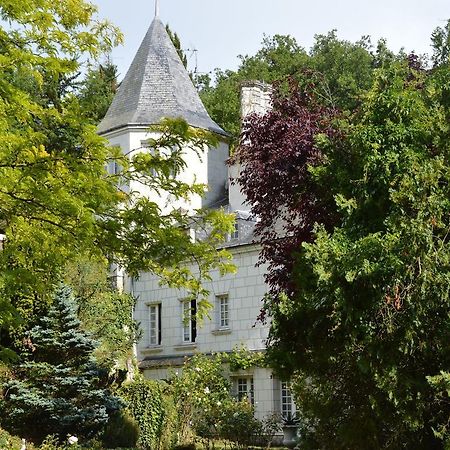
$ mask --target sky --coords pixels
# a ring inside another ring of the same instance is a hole
[[[333,29],[337,30],[339,38],[355,42],[363,35],[371,35],[374,45],[379,38],[385,38],[390,49],[397,51],[403,48],[408,52],[413,50],[417,53],[431,53],[430,38],[432,32],[437,26],[444,27],[450,16],[450,0],[317,0],[313,1],[297,0],[160,0],[160,19],[179,35],[183,48],[187,50],[189,70],[196,68],[201,73],[212,72],[215,68],[236,70],[239,64],[238,55],[254,55],[260,47],[264,35],[284,34],[293,36],[302,47],[309,49],[314,41],[314,35],[327,33]],[[111,21],[123,31],[125,44],[115,49],[112,54],[113,61],[119,68],[120,78],[124,76],[154,16],[154,0],[91,0],[99,9],[100,16]]]

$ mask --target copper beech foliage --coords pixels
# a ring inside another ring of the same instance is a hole
[[[256,235],[262,246],[260,263],[269,263],[267,281],[273,295],[282,291],[291,296],[295,289],[292,277],[296,252],[302,242],[311,242],[315,223],[321,223],[330,228],[335,221],[334,207],[326,186],[321,186],[314,182],[314,177],[309,168],[323,162],[324,156],[317,142],[319,136],[331,138],[339,132],[333,124],[339,113],[336,108],[325,106],[318,101],[315,88],[315,83],[311,82],[302,89],[294,78],[290,77],[274,84],[272,96],[272,110],[264,115],[251,114],[244,122],[239,147],[230,162],[241,164],[241,172],[237,180],[247,198],[252,210],[259,220],[256,226]]]
[[[428,70],[415,55],[377,68],[372,88],[362,94],[360,106],[347,114],[324,106],[318,96],[320,86],[309,84],[300,89],[292,81],[275,87],[272,110],[262,117],[252,116],[245,123],[241,146],[234,159],[243,165],[239,181],[259,221],[256,230],[262,246],[261,262],[268,262],[268,280],[271,292],[267,297],[265,314],[270,315],[271,323],[267,352],[270,363],[281,377],[293,379],[292,387],[297,401],[303,449],[407,449],[423,450],[448,448],[450,437],[449,417],[450,265],[449,241],[450,219],[450,168],[449,163],[450,71],[449,60]]]

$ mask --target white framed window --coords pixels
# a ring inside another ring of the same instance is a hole
[[[280,396],[280,401],[281,413],[283,417],[292,417],[295,412],[295,410],[291,392],[291,385],[289,381],[281,381]]]
[[[237,396],[239,401],[246,399],[254,406],[254,384],[253,377],[240,377],[235,380]]]
[[[161,345],[162,340],[161,317],[161,312],[162,308],[160,303],[157,303],[148,305],[148,342],[149,346],[156,346]]]
[[[197,335],[197,325],[196,320],[197,306],[195,298],[194,300],[186,300],[182,301],[182,343],[194,343],[196,339]]]
[[[230,239],[238,239],[239,237],[239,226],[238,219],[236,219],[234,225],[234,229],[230,235]]]
[[[110,159],[107,165],[107,172],[111,175],[119,175],[122,171],[122,167],[119,163],[117,159],[113,158],[111,159]],[[115,144],[112,148],[119,150],[120,150],[120,146]]]
[[[123,170],[117,160],[113,160],[109,162],[108,167],[108,173],[111,175],[118,175]]]
[[[216,295],[217,320],[217,329],[226,329],[230,328],[230,319],[229,302],[229,298],[228,294],[223,294],[219,295]]]

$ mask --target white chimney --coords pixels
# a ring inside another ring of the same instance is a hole
[[[242,84],[241,87],[241,117],[243,121],[249,114],[255,113],[259,115],[264,115],[271,107],[271,100],[272,86],[266,83],[257,81],[250,81]]]
[[[263,115],[271,109],[271,103],[272,85],[258,81],[250,81],[242,84],[241,87],[241,117],[243,121],[249,114],[256,113],[254,114]],[[250,211],[250,206],[245,203],[246,198],[241,192],[239,185],[230,183],[229,188],[229,198],[230,212],[237,211]],[[229,179],[236,179],[239,175],[241,168],[239,162],[238,162],[228,168]],[[236,149],[237,153],[240,149]]]

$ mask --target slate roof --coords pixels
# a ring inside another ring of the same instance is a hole
[[[161,20],[157,16],[151,24],[133,61],[106,115],[98,127],[98,133],[103,134],[130,125],[147,126],[159,123],[162,118],[167,117],[175,118],[182,117],[192,126],[209,130],[222,135],[226,135],[223,129],[211,119],[202,103],[198,94],[171,41]]]

